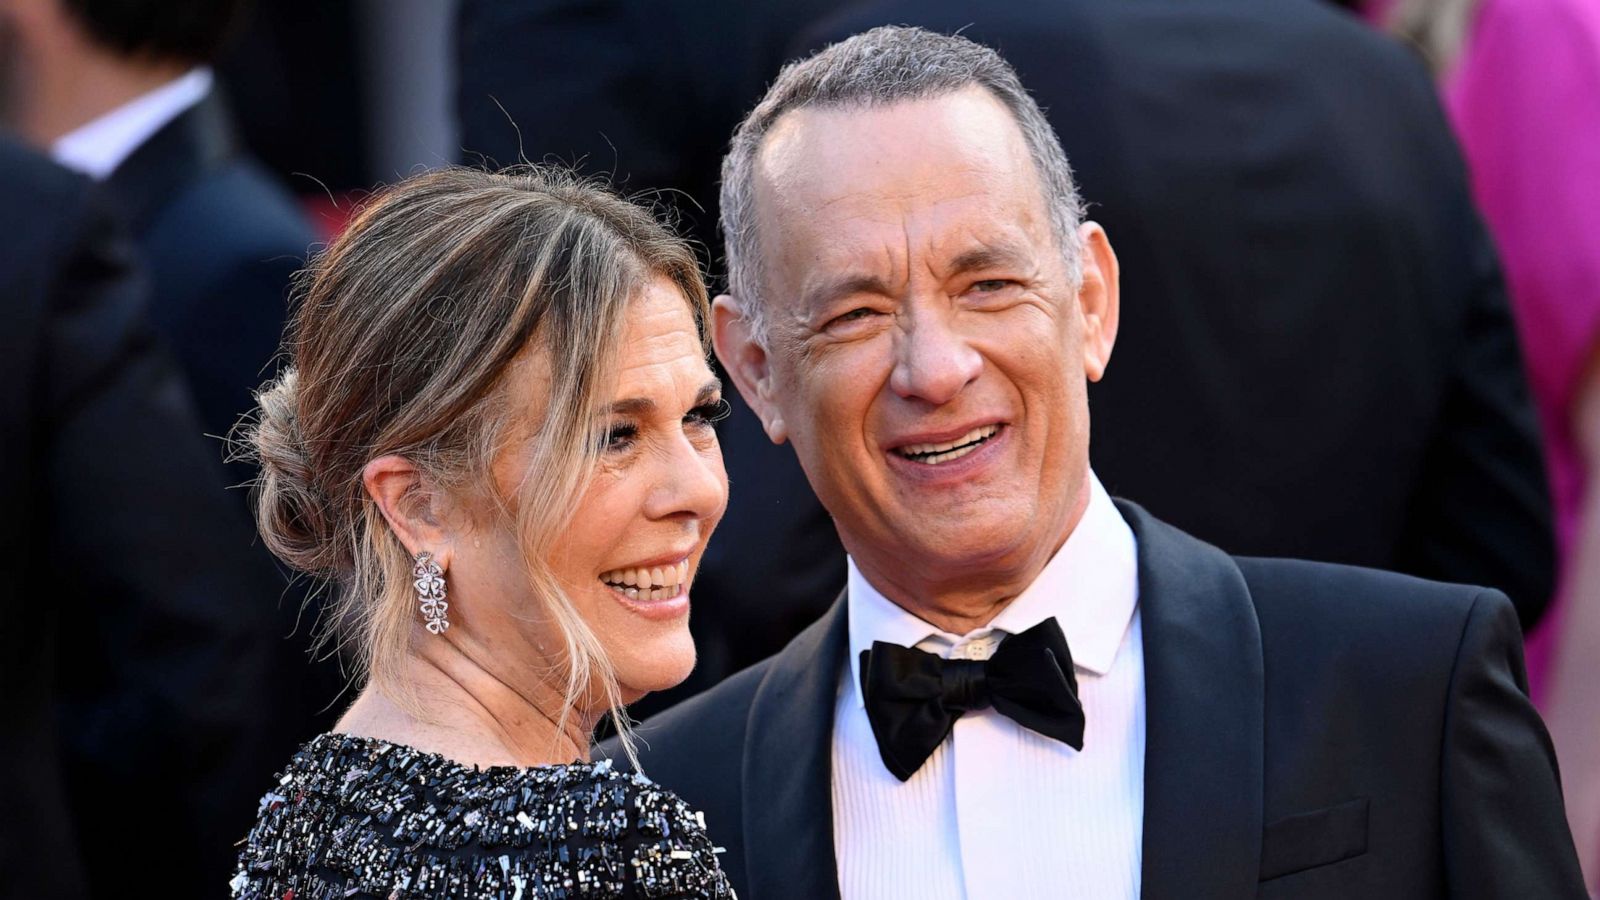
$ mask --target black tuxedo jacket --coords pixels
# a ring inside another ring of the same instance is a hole
[[[264,749],[277,732],[269,714],[269,646],[281,634],[273,613],[283,582],[250,546],[251,529],[225,490],[215,449],[206,445],[183,379],[149,327],[134,247],[89,183],[0,135],[0,356],[0,543],[7,571],[0,583],[0,686],[0,897],[33,899],[120,895],[134,882],[148,882],[169,896],[214,896],[224,891],[229,864],[282,752]]]
[[[1141,896],[1150,900],[1236,900],[1243,897],[1424,900],[1428,898],[1582,898],[1584,894],[1548,738],[1526,695],[1516,614],[1501,593],[1328,564],[1231,557],[1119,501],[1136,537],[1145,665],[1147,731]],[[847,619],[842,601],[783,652],[640,726],[643,769],[704,813],[712,839],[728,849],[720,859],[742,898],[837,898],[830,783],[832,725],[840,676],[846,670]]]

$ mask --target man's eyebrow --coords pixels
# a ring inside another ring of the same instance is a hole
[[[952,275],[999,266],[1014,265],[1026,259],[1027,255],[1011,244],[1002,243],[972,248],[957,255],[951,263],[950,270]]]
[[[869,293],[885,295],[892,293],[884,280],[875,275],[865,274],[848,274],[826,280],[806,292],[803,298],[805,308],[814,309],[840,298],[860,293]]]

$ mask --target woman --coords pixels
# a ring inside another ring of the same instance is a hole
[[[268,546],[292,567],[334,583],[331,636],[356,662],[364,688],[334,730],[305,745],[264,800],[231,885],[237,897],[732,897],[701,821],[671,792],[588,759],[589,736],[601,715],[686,677],[695,659],[687,624],[689,584],[726,501],[726,480],[712,423],[723,406],[701,336],[708,301],[692,253],[644,210],[557,172],[497,174],[455,169],[416,176],[378,196],[311,266],[289,338],[290,368],[260,396],[259,421],[245,431],[262,467],[257,520]]]

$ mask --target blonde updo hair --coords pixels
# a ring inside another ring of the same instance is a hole
[[[705,339],[708,296],[693,252],[649,211],[559,169],[529,167],[497,173],[453,167],[412,177],[376,195],[299,277],[299,303],[286,335],[287,368],[257,395],[259,410],[238,429],[246,450],[261,466],[255,496],[258,526],[267,546],[288,565],[333,587],[318,633],[319,650],[332,643],[353,663],[356,683],[370,684],[417,716],[428,717],[403,672],[409,644],[419,630],[411,576],[414,561],[363,487],[363,469],[373,459],[395,453],[417,466],[424,490],[488,498],[520,536],[529,582],[566,639],[566,710],[597,697],[616,715],[621,697],[610,662],[545,562],[550,548],[571,520],[597,459],[597,417],[608,403],[628,303],[647,283],[663,277],[680,289]],[[514,497],[501,496],[489,472],[508,422],[505,373],[531,341],[548,356],[553,379],[546,415],[534,434],[528,471]]]

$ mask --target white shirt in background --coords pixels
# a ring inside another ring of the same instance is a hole
[[[51,153],[57,162],[97,180],[104,180],[141,145],[168,123],[203,99],[212,88],[214,77],[210,67],[201,66],[102,115],[58,139],[52,146]]]

